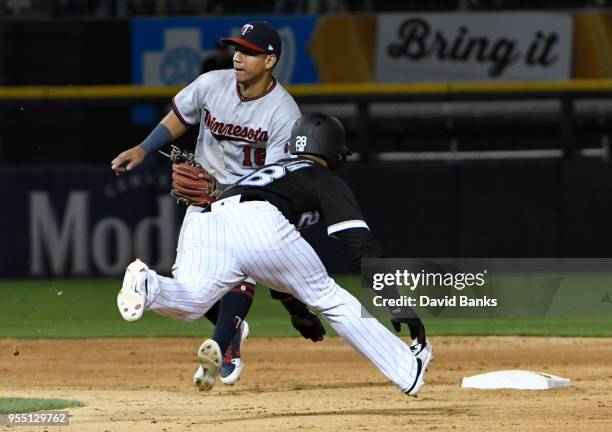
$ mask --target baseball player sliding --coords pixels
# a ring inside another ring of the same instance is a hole
[[[193,212],[186,218],[184,237],[179,251],[182,261],[173,278],[161,276],[138,259],[128,266],[117,301],[120,313],[128,321],[140,320],[145,309],[189,320],[198,318],[248,275],[277,290],[291,294],[321,313],[331,325],[350,345],[367,358],[403,392],[414,397],[424,384],[423,377],[432,355],[431,345],[425,340],[410,347],[371,316],[367,316],[358,300],[336,283],[328,274],[317,254],[297,230],[323,217],[329,235],[343,239],[351,247],[353,259],[382,256],[382,249],[370,232],[352,192],[333,171],[341,167],[349,151],[345,144],[344,128],[337,119],[318,114],[303,116],[296,121],[291,133],[290,152],[296,156],[268,165],[242,178],[233,186],[225,190],[216,202],[202,212]],[[204,374],[194,382],[200,390],[210,390],[215,384],[222,363],[222,351],[214,338],[204,341],[197,352]]]
[[[195,162],[202,169],[194,170],[182,162],[173,164],[173,195],[185,203],[192,204],[187,210],[184,221],[189,220],[190,214],[201,210],[215,200],[218,191],[211,190],[210,183],[214,182],[225,188],[267,163],[273,163],[287,156],[286,147],[294,121],[301,115],[294,100],[272,75],[281,53],[281,41],[278,32],[265,22],[251,22],[243,26],[240,37],[221,39],[222,43],[236,47],[233,57],[234,69],[212,71],[201,75],[173,98],[173,109],[141,144],[119,154],[112,162],[112,168],[118,175],[141,164],[145,156],[178,138],[190,127],[200,124],[195,153]],[[224,354],[221,381],[226,384],[232,384],[239,378],[243,365],[240,354],[240,345],[248,333],[248,325],[243,321],[253,300],[255,282],[245,274],[228,293],[218,304],[206,308],[206,316],[216,326],[214,337]],[[286,293],[272,292],[273,297],[281,301],[290,314],[292,324],[304,337],[315,341],[322,340],[325,331],[317,316],[309,311],[303,303]],[[174,273],[184,272],[193,263],[184,261],[185,222],[179,235]],[[165,294],[157,298],[158,303],[163,303]]]

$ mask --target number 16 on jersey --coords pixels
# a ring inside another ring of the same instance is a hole
[[[252,167],[253,163],[257,166],[261,166],[265,164],[266,152],[265,148],[253,148],[247,145],[243,146],[243,166]]]

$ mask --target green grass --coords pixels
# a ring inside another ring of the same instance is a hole
[[[95,338],[118,337],[202,337],[212,334],[212,328],[206,319],[190,323],[178,322],[147,312],[143,319],[134,323],[128,323],[122,320],[116,308],[116,295],[121,282],[115,279],[56,279],[52,280],[0,280],[0,338]],[[525,319],[493,318],[426,318],[425,322],[429,335],[524,335],[547,336],[612,336],[612,317],[592,319]],[[289,322],[287,314],[280,303],[271,299],[267,289],[258,286],[254,304],[248,318],[252,325],[252,337],[293,337],[298,335]],[[358,295],[360,289],[358,276],[335,277],[341,285]],[[327,325],[329,335],[333,333]]]
[[[569,319],[535,318],[526,319],[522,318],[427,318],[424,320],[428,335],[504,336],[531,336],[594,337],[612,337],[612,318],[573,318]]]
[[[85,405],[82,402],[74,400],[56,399],[24,398],[0,397],[0,414],[19,413],[32,412],[44,410],[58,410],[73,407],[81,407]]]

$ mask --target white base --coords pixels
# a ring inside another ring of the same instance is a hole
[[[563,387],[569,387],[571,384],[571,380],[553,375],[539,372],[535,372],[523,370],[507,370],[481,374],[469,377],[463,377],[461,388],[492,389],[511,389],[534,390],[540,390]]]

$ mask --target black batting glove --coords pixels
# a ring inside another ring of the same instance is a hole
[[[426,335],[425,328],[421,319],[419,318],[392,318],[391,322],[395,331],[399,333],[401,330],[401,324],[405,324],[408,326],[410,333],[412,339],[416,339],[418,343],[422,344],[426,342]]]
[[[314,342],[322,341],[326,332],[318,316],[308,310],[307,314],[296,316],[298,315],[291,315],[290,319],[293,326],[305,339],[309,339]]]
[[[419,344],[424,344],[426,341],[426,333],[424,325],[422,321],[415,311],[410,308],[398,309],[390,309],[391,316],[390,320],[397,334],[401,331],[401,324],[406,324],[409,329],[411,337],[414,341],[416,339]]]

